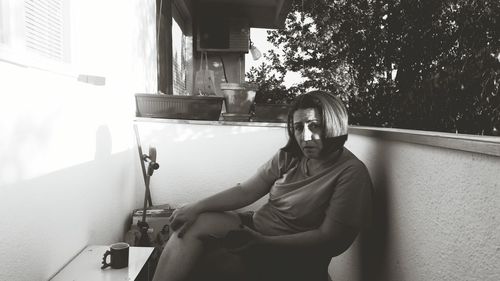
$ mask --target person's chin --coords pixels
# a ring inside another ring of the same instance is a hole
[[[312,159],[318,158],[319,156],[319,150],[315,148],[305,148],[302,150],[305,157]]]

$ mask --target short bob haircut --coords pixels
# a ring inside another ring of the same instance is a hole
[[[317,110],[320,116],[323,135],[320,137],[327,143],[332,142],[328,140],[340,139],[341,143],[340,146],[343,146],[348,134],[348,113],[341,99],[326,91],[315,90],[297,96],[292,104],[288,113],[287,128],[289,139],[287,145],[282,149],[285,151],[294,153],[300,155],[302,155],[300,148],[295,138],[293,114],[298,110],[312,108]],[[343,138],[337,138],[341,136]]]

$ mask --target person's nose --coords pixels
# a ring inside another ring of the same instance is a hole
[[[303,128],[303,132],[302,136],[304,141],[309,141],[313,139],[313,135],[312,131],[307,127],[309,126],[305,126],[304,130]]]

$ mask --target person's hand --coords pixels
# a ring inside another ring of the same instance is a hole
[[[174,231],[178,230],[177,234],[180,239],[195,221],[200,213],[193,204],[189,204],[176,209],[169,218],[170,222],[170,228]]]
[[[227,233],[222,242],[223,246],[228,249],[231,253],[238,254],[249,250],[254,249],[258,246],[263,245],[265,240],[265,236],[258,232],[246,226],[242,225],[241,224],[240,229],[236,230],[232,230]]]

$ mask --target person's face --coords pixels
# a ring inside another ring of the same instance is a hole
[[[293,122],[295,138],[303,153],[305,157],[312,159],[316,159],[320,158],[323,147],[323,143],[321,137],[323,135],[322,128],[321,119],[319,114],[317,110],[312,108],[305,109],[299,109],[294,112],[293,117]]]

